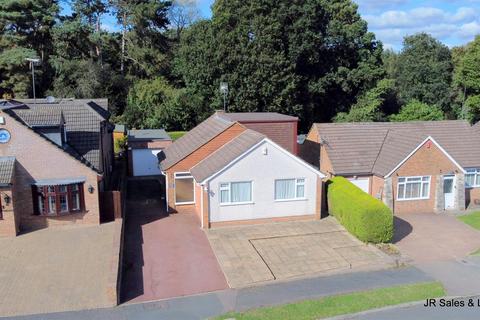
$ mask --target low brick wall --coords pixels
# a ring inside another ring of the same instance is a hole
[[[110,269],[109,279],[108,280],[107,293],[111,306],[116,306],[120,303],[120,298],[122,275],[122,266],[124,235],[123,236],[124,224],[124,219],[119,219],[114,222],[110,222],[114,224],[115,229],[112,241],[112,247]]]

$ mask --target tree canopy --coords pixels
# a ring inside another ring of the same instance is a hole
[[[422,33],[405,37],[402,51],[385,50],[359,14],[357,5],[351,0],[307,0],[303,1],[273,0],[256,1],[230,0],[215,0],[211,19],[201,19],[194,0],[75,0],[60,3],[70,5],[70,10],[60,11],[59,0],[0,0],[0,97],[32,97],[31,72],[26,58],[40,57],[41,64],[35,67],[37,97],[52,95],[59,97],[92,98],[107,97],[115,120],[137,128],[163,127],[170,130],[188,130],[207,117],[216,109],[223,108],[223,96],[219,89],[220,82],[228,82],[227,106],[229,111],[273,111],[298,116],[301,120],[300,131],[307,132],[312,122],[345,121],[406,121],[410,120],[467,119],[473,122],[480,119],[480,36],[465,46],[450,49],[430,35]],[[101,28],[105,15],[112,15],[118,24],[112,31]]]

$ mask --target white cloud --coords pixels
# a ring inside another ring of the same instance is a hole
[[[407,10],[389,10],[381,12],[377,14],[364,14],[363,17],[369,24],[369,29],[375,33],[379,39],[396,49],[400,49],[405,36],[414,34],[420,32],[426,32],[450,46],[462,44],[473,39],[475,35],[480,34],[480,10],[475,7],[460,6],[456,10],[451,12],[434,6],[425,6],[421,7],[411,8]],[[449,2],[461,2],[465,5],[465,1],[452,0]],[[474,1],[479,2],[480,0],[469,0],[470,4]],[[369,11],[363,9],[364,13]]]

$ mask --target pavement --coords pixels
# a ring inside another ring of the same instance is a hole
[[[197,217],[192,214],[178,214],[168,215],[165,210],[165,202],[161,197],[162,180],[149,179],[129,180],[128,185],[127,211],[125,222],[124,262],[123,267],[121,302],[141,302],[214,291],[228,288],[227,283],[204,232],[200,227]]]
[[[228,289],[210,293],[144,303],[132,304],[126,304],[113,308],[107,308],[74,312],[66,312],[10,318],[7,319],[40,320],[60,319],[123,320],[129,319],[142,320],[161,320],[165,319],[188,320],[204,319],[218,316],[231,311],[243,311],[254,308],[277,305],[309,299],[318,299],[325,296],[399,285],[432,281],[432,279],[422,271],[413,267],[375,271],[367,271],[286,281],[279,281],[267,285],[236,289]]]
[[[118,265],[118,257],[114,257],[115,232],[119,232],[120,225],[116,222],[93,226],[77,226],[53,227],[28,233],[12,238],[0,238],[0,316],[28,314],[87,309],[116,305],[116,296],[111,294],[115,292],[116,281],[111,282],[112,277],[116,279],[116,269],[112,264]]]
[[[365,269],[380,269],[394,266],[394,260],[373,246],[366,245],[351,235],[332,217],[328,217],[321,220],[282,222],[246,226],[226,227],[208,230],[207,235],[218,260],[225,274],[230,287],[238,288],[275,280],[281,280],[340,272],[350,272]]]

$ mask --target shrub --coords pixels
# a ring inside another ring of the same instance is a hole
[[[334,177],[327,182],[328,187],[327,192],[329,213],[335,217],[348,231],[364,242],[376,243],[391,242],[393,235],[393,215],[390,209],[381,201],[364,192],[349,181],[342,177]]]

